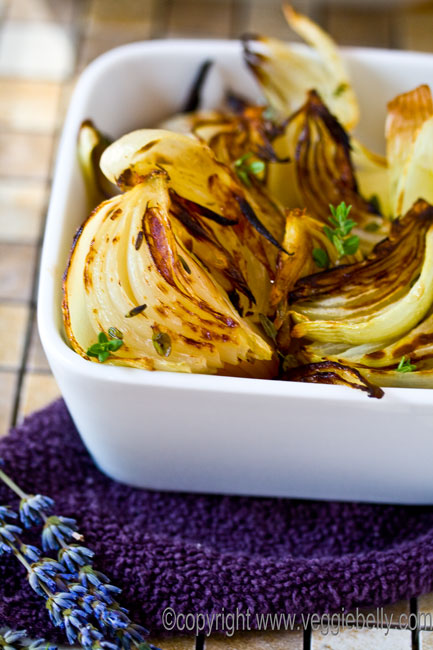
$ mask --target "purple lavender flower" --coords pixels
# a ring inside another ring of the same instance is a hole
[[[57,646],[54,645],[49,643],[44,639],[38,639],[34,641],[28,646],[27,645],[27,650],[57,650]]]
[[[70,644],[79,642],[85,650],[147,650],[160,650],[143,639],[149,633],[142,627],[131,622],[128,616],[128,611],[117,603],[116,598],[122,589],[110,583],[108,576],[90,566],[94,552],[79,544],[69,543],[73,540],[80,541],[84,539],[77,531],[76,520],[47,514],[55,506],[51,498],[41,495],[27,495],[0,469],[0,479],[21,498],[20,517],[25,527],[44,522],[42,534],[42,545],[44,550],[58,550],[58,561],[48,557],[42,557],[38,547],[24,544],[19,537],[23,530],[9,520],[17,520],[17,514],[6,506],[0,506],[0,554],[11,551],[27,570],[30,586],[45,599],[49,617],[54,625],[63,629]],[[15,650],[12,643],[21,639],[25,633],[9,633],[9,637],[0,634],[0,650]],[[29,650],[58,650],[40,638],[31,645],[25,644]],[[24,650],[23,644],[19,644],[19,650]]]
[[[13,552],[13,548],[9,545],[4,543],[5,542],[0,541],[0,556],[2,556],[4,554],[11,553]]]
[[[67,547],[60,549],[58,556],[59,562],[63,563],[70,572],[74,573],[83,566],[87,565],[89,561],[93,558],[94,552],[85,547],[73,544],[67,545]]]
[[[75,609],[65,609],[62,613],[63,618],[63,622],[66,634],[68,641],[71,645],[75,643],[78,639],[78,635],[82,629],[86,626],[87,622],[87,617],[86,613],[81,610]]]
[[[87,588],[91,586],[99,587],[103,584],[109,583],[108,577],[100,571],[96,571],[92,566],[87,564],[87,565],[81,567],[79,571],[78,576],[79,580],[83,586]]]
[[[0,543],[7,545],[14,544],[16,540],[16,536],[22,532],[21,528],[12,524],[7,524],[0,521]]]
[[[14,650],[14,646],[17,641],[21,641],[27,634],[25,630],[17,631],[7,630],[0,635],[0,647],[6,650]]]
[[[28,528],[35,524],[43,524],[44,516],[50,513],[54,505],[54,501],[47,496],[38,494],[36,495],[28,495],[21,499],[19,510],[20,518],[25,527]]]
[[[52,516],[50,516],[46,521],[43,528],[42,537],[42,546],[44,551],[51,550],[58,550],[63,544],[67,544],[73,537],[77,530],[76,521],[71,518]]]
[[[52,595],[47,599],[46,605],[51,620],[55,626],[63,626],[63,610],[71,609],[77,604],[78,596],[69,592],[59,592]]]
[[[149,645],[144,638],[148,635],[148,630],[147,630],[141,626],[131,623],[127,628],[123,629],[118,629],[116,632],[116,636],[119,641],[121,647],[125,650],[130,650],[131,645],[138,646],[144,644],[144,648],[148,649]]]
[[[95,627],[89,624],[82,628],[78,636],[78,640],[85,650],[118,650],[118,646],[116,644],[109,641],[105,640],[101,632],[98,631]]]
[[[6,520],[7,518],[12,519],[17,519],[18,516],[16,512],[15,512],[8,506],[0,506],[0,520]]]
[[[42,559],[34,563],[30,566],[29,575],[28,577],[30,586],[40,595],[46,598],[48,596],[46,589],[54,593],[58,591],[57,585],[55,579],[57,577],[63,573],[64,569],[63,565],[49,558],[42,558]]]
[[[102,625],[113,630],[127,630],[131,622],[125,612],[115,608],[109,607],[105,608],[100,620],[101,620]]]
[[[32,562],[36,562],[40,559],[41,553],[41,551],[36,547],[31,545],[21,544],[20,549],[20,553],[28,560]]]
[[[119,587],[109,584],[101,584],[97,587],[93,587],[93,593],[106,603],[109,605],[113,604],[115,601],[115,596],[119,595],[122,591]]]

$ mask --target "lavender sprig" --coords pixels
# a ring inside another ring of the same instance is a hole
[[[21,646],[21,642],[26,636],[26,631],[24,630],[20,631],[6,630],[0,632],[0,647],[4,650],[14,650]]]
[[[44,551],[53,550],[58,550],[77,536],[77,525],[75,519],[58,516],[51,516],[45,519],[42,535],[42,546]]]
[[[25,527],[29,528],[36,524],[42,524],[44,520],[44,515],[51,513],[54,506],[54,501],[49,497],[38,494],[36,495],[27,495],[21,499],[19,507],[20,518]]]
[[[39,639],[32,642],[28,640],[27,632],[25,630],[15,631],[8,629],[2,629],[0,632],[0,648],[3,650],[21,650],[25,648],[27,650],[57,650],[57,646],[47,643],[45,639]]]
[[[93,551],[82,545],[70,543],[74,540],[82,542],[84,538],[79,534],[75,519],[53,515],[54,502],[51,498],[40,494],[32,495],[27,494],[0,468],[0,479],[20,497],[20,520],[26,528],[43,523],[42,546],[45,551],[58,551],[58,558],[41,557],[41,552],[37,547],[23,544],[20,538],[23,530],[16,524],[17,514],[7,506],[0,506],[0,552],[13,553],[26,569],[30,586],[45,600],[51,623],[65,631],[69,643],[80,643],[85,650],[160,650],[145,640],[148,631],[130,620],[127,610],[119,605],[116,598],[122,591],[110,582],[106,575],[92,567]],[[31,650],[44,650],[42,645]],[[54,650],[50,646],[45,650]]]

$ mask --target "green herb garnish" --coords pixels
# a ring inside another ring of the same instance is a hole
[[[406,359],[406,358],[407,357],[403,356],[402,357],[397,368],[397,372],[405,373],[410,372],[416,370],[416,365],[412,364],[411,365],[410,359]]]
[[[259,315],[260,322],[267,336],[273,340],[275,343],[277,336],[277,331],[273,322],[265,315],[261,313]]]
[[[342,82],[336,87],[334,91],[333,96],[337,98],[338,97],[342,95],[347,89],[348,91],[349,86],[346,82]]]
[[[167,333],[161,332],[155,332],[152,337],[152,341],[155,349],[160,356],[167,357],[171,354],[172,347],[171,342],[171,338]]]
[[[376,232],[380,229],[380,225],[376,222],[371,222],[367,224],[364,229],[367,232]]]
[[[147,308],[147,304],[143,304],[137,306],[133,308],[126,314],[125,315],[126,318],[130,318],[135,316],[141,313]]]
[[[258,176],[265,171],[265,165],[264,161],[260,160],[255,160],[248,162],[254,154],[251,152],[249,152],[237,159],[234,163],[235,172],[239,178],[247,187],[251,187],[250,175]]]
[[[111,339],[123,339],[123,334],[118,328],[114,327],[110,327],[108,330],[108,335],[109,335]]]
[[[328,220],[334,228],[327,226],[323,226],[323,231],[328,238],[334,245],[340,257],[347,255],[351,255],[355,254],[359,247],[359,237],[355,235],[350,235],[351,230],[357,223],[348,217],[352,207],[352,205],[346,206],[345,202],[341,202],[337,207],[330,205],[331,216]]]
[[[315,262],[320,268],[327,269],[329,266],[330,262],[329,257],[325,249],[319,248],[314,248],[312,254],[312,256]]]
[[[185,259],[180,255],[179,254],[179,259],[185,271],[189,274],[191,274],[191,270]]]
[[[123,344],[123,340],[117,337],[109,340],[107,336],[104,332],[100,332],[98,336],[98,342],[94,344],[89,347],[86,353],[89,356],[93,357],[97,357],[100,363],[104,363],[110,356],[110,352],[114,352],[118,350]]]

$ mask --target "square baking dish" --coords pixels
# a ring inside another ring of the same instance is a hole
[[[369,399],[365,394],[344,387],[213,376],[155,372],[90,363],[72,351],[65,339],[61,315],[61,283],[74,233],[86,216],[86,196],[76,157],[76,139],[81,122],[90,117],[101,130],[115,137],[137,128],[150,127],[179,110],[200,64],[207,58],[217,62],[206,85],[205,106],[217,106],[226,87],[257,100],[261,95],[243,63],[240,43],[233,41],[181,41],[165,40],[126,45],[102,55],[85,70],[76,87],[63,130],[43,246],[38,303],[38,319],[41,339],[53,372],[79,432],[98,466],[112,478],[137,486],[154,489],[410,503],[433,503],[433,390],[388,388],[382,400]],[[392,97],[421,83],[433,83],[433,55],[356,48],[342,50],[360,100],[361,122],[357,134],[365,144],[379,151],[382,146],[386,104]]]

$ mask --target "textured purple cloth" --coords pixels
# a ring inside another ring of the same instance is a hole
[[[6,469],[28,492],[46,493],[56,499],[56,514],[76,517],[88,545],[96,551],[95,566],[108,574],[123,590],[122,599],[137,621],[161,632],[161,612],[169,605],[179,612],[226,612],[250,609],[253,624],[255,612],[319,613],[362,605],[381,605],[431,590],[433,586],[433,509],[429,507],[410,507],[163,493],[133,489],[110,480],[97,469],[83,446],[63,402],[58,401],[46,409],[33,415],[0,442],[0,456],[4,457]],[[47,634],[47,616],[40,599],[27,585],[22,569],[13,558],[0,557],[0,627],[5,624],[26,628],[34,635]],[[10,491],[0,486],[0,504],[12,502]]]

